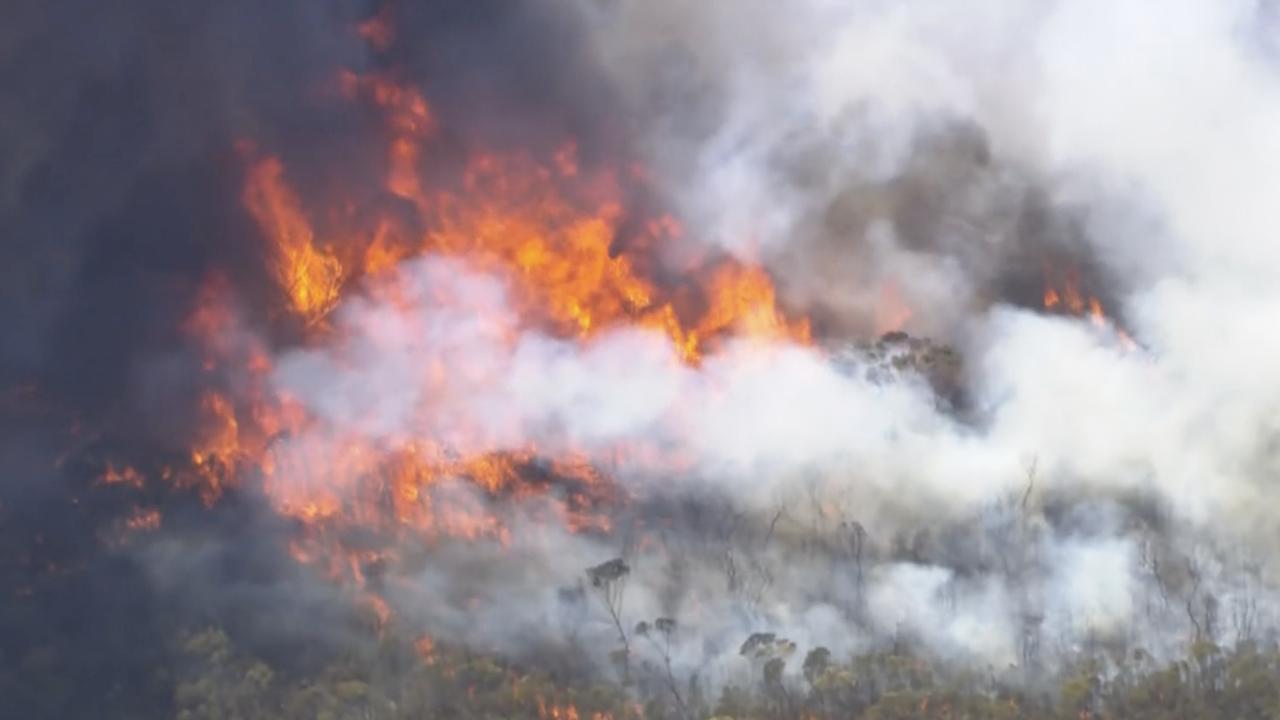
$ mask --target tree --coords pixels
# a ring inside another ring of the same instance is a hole
[[[192,635],[183,645],[182,650],[187,659],[185,677],[176,685],[174,702],[179,720],[269,720],[279,717],[273,695],[274,672],[262,662],[236,654],[227,635],[220,630],[211,628]]]
[[[623,604],[626,582],[631,569],[622,558],[616,558],[587,569],[586,573],[593,589],[597,591],[618,634],[620,648],[612,653],[611,657],[620,668],[624,684],[630,684],[630,642],[622,620]]]
[[[679,713],[682,718],[690,717],[689,708],[681,694],[674,674],[671,659],[671,643],[677,627],[675,619],[666,617],[659,617],[652,624],[642,621],[636,625],[635,634],[648,640],[651,645],[658,653],[663,663],[665,672],[664,681],[676,704]]]

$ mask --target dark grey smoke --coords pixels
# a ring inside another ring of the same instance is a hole
[[[618,636],[583,573],[622,555],[630,567],[626,621],[679,618],[673,667],[715,685],[746,671],[736,649],[755,631],[844,652],[907,639],[958,665],[997,666],[1030,683],[1077,655],[1085,639],[1172,656],[1193,636],[1232,642],[1274,629],[1275,370],[1280,349],[1264,330],[1275,317],[1276,100],[1273,47],[1254,31],[1275,21],[1247,3],[1175,1],[1158,18],[1142,2],[995,2],[983,13],[946,3],[744,3],[456,1],[394,4],[397,39],[385,54],[370,50],[352,27],[380,9],[369,3],[235,2],[12,2],[0,27],[0,430],[0,568],[8,594],[0,616],[0,694],[27,717],[164,716],[170,687],[158,676],[179,628],[221,624],[260,655],[283,659],[338,650],[362,637],[350,589],[328,584],[286,556],[290,528],[253,489],[233,490],[211,510],[184,491],[149,485],[141,498],[91,482],[112,461],[152,471],[182,459],[206,382],[180,326],[210,272],[228,276],[248,326],[282,362],[274,381],[298,393],[331,429],[368,431],[343,413],[345,392],[376,408],[421,389],[393,374],[411,342],[380,348],[365,367],[343,365],[341,344],[298,348],[299,330],[266,310],[279,304],[256,227],[241,208],[241,140],[281,156],[301,196],[319,205],[355,186],[370,207],[396,203],[381,192],[383,140],[378,114],[325,93],[339,69],[388,71],[422,87],[445,131],[422,163],[429,178],[447,185],[474,146],[544,150],[574,137],[584,157],[638,157],[652,167],[659,190],[636,200],[678,211],[698,246],[763,260],[777,276],[787,305],[812,313],[827,348],[872,331],[890,286],[913,311],[906,328],[955,342],[961,353],[923,351],[901,338],[835,358],[790,345],[761,361],[737,345],[695,370],[670,362],[670,346],[643,332],[606,335],[586,349],[530,331],[514,353],[460,336],[489,366],[509,370],[450,404],[448,416],[498,424],[493,407],[527,422],[537,440],[568,438],[594,448],[640,434],[697,458],[687,478],[617,472],[631,499],[611,532],[565,533],[522,504],[496,506],[512,529],[513,545],[405,543],[401,563],[367,570],[409,624],[481,649],[611,674],[605,659]],[[1111,327],[1035,313],[1045,274],[1073,273],[1142,344],[1126,351]],[[458,290],[465,299],[497,281],[428,257],[400,268],[406,279]],[[139,546],[113,546],[109,531],[137,500],[164,508],[164,528]],[[353,346],[379,304],[356,292],[334,317]],[[941,362],[966,412],[939,400],[935,370],[919,362]],[[74,694],[40,685],[63,677]]]
[[[408,3],[396,21],[400,39],[391,55],[379,57],[354,33],[354,25],[378,11],[375,3],[18,2],[0,11],[0,313],[0,532],[4,538],[0,668],[6,711],[29,717],[154,717],[167,714],[170,688],[156,675],[180,628],[215,622],[280,657],[299,657],[280,648],[305,641],[313,652],[325,644],[311,629],[345,623],[352,599],[303,571],[283,553],[287,532],[258,499],[233,494],[210,512],[194,497],[151,485],[141,498],[119,489],[91,486],[108,462],[134,464],[146,472],[183,460],[203,384],[218,381],[203,375],[181,326],[211,271],[230,277],[250,327],[279,344],[294,341],[297,332],[266,314],[279,300],[266,268],[259,231],[240,205],[244,167],[234,148],[242,139],[283,157],[296,184],[312,197],[325,193],[324,178],[340,175],[352,186],[380,187],[383,140],[377,116],[324,96],[338,70],[393,66],[429,91],[434,109],[450,127],[472,128],[448,148],[460,158],[469,143],[552,146],[570,136],[583,140],[584,152],[618,141],[608,126],[608,91],[575,52],[577,34],[565,15],[498,2]],[[164,508],[164,528],[146,556],[105,542],[117,522],[139,500]],[[74,692],[53,692],[46,678],[61,678]]]

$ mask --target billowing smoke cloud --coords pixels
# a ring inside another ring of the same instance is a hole
[[[326,197],[325,167],[377,188],[382,137],[370,117],[325,100],[322,89],[338,70],[394,66],[422,85],[444,128],[469,128],[439,142],[461,156],[469,145],[529,147],[578,137],[584,160],[624,145],[644,159],[660,198],[687,226],[666,260],[672,269],[710,247],[764,264],[778,280],[785,305],[814,319],[819,342],[733,341],[691,366],[662,333],[620,328],[575,342],[521,323],[509,277],[459,259],[427,254],[396,267],[394,296],[357,286],[333,312],[333,333],[300,347],[268,312],[245,313],[276,361],[270,384],[308,409],[317,422],[273,439],[274,482],[298,489],[349,490],[325,471],[347,438],[393,453],[426,438],[460,455],[500,451],[585,456],[626,495],[609,527],[579,531],[545,520],[569,501],[491,498],[460,478],[441,479],[434,500],[498,512],[508,533],[500,541],[444,539],[402,549],[398,563],[371,581],[404,619],[439,638],[520,657],[569,649],[598,661],[622,641],[640,658],[651,650],[633,624],[670,616],[680,623],[672,658],[679,673],[722,682],[751,665],[738,649],[756,631],[839,652],[911,641],[955,662],[1038,671],[1098,641],[1173,654],[1194,636],[1230,641],[1278,629],[1274,557],[1280,345],[1266,330],[1280,308],[1280,210],[1269,195],[1280,182],[1280,88],[1271,5],[1243,0],[908,2],[559,2],[517,9],[449,3],[402,9],[396,30],[411,39],[374,58],[349,31],[367,13],[234,7],[199,15],[98,10],[96,45],[51,36],[67,19],[33,9],[0,49],[28,67],[56,48],[60,83],[5,71],[3,135],[18,139],[0,171],[0,211],[21,258],[0,296],[10,316],[0,363],[7,386],[30,382],[123,444],[161,453],[181,448],[190,423],[171,398],[194,396],[198,362],[176,329],[210,267],[233,274],[246,308],[270,292],[254,227],[239,209],[240,173],[222,153],[248,136],[279,152],[304,196]],[[147,577],[164,602],[219,616],[223,587],[270,574],[274,580],[236,591],[226,606],[280,605],[305,583],[289,560],[230,541],[220,550],[189,554],[200,542],[177,533],[140,553]],[[1039,312],[1045,275],[1070,270],[1105,307],[1110,321]],[[630,566],[619,618],[584,571],[618,556]],[[286,534],[265,512],[275,500],[248,491],[209,525],[243,510],[257,538]],[[911,341],[851,342],[897,326],[953,344],[959,356]],[[942,386],[919,357],[964,358]],[[228,584],[205,570],[255,556]],[[332,595],[306,594],[307,612],[331,612]],[[445,151],[425,173],[450,174],[459,163]],[[6,467],[37,464],[6,444]],[[248,36],[238,15],[268,14]]]
[[[581,344],[518,328],[503,296],[507,279],[430,256],[399,269],[410,302],[357,298],[339,308],[337,344],[287,354],[275,380],[324,418],[328,430],[390,443],[413,437],[453,438],[500,450],[578,451],[602,459],[615,443],[642,441],[684,460],[678,476],[615,463],[638,516],[664,502],[724,503],[705,513],[748,518],[732,531],[702,519],[673,519],[658,552],[619,546],[620,536],[576,536],[515,524],[515,555],[458,549],[402,588],[427,622],[463,637],[485,626],[484,644],[517,653],[532,636],[573,638],[563,590],[581,583],[583,568],[625,551],[632,566],[628,618],[680,617],[682,667],[728,672],[742,637],[761,629],[848,649],[907,634],[949,657],[1008,665],[1042,662],[1042,644],[1068,652],[1088,638],[1109,637],[1169,652],[1208,623],[1222,639],[1243,635],[1252,623],[1229,624],[1212,606],[1225,601],[1275,615],[1270,577],[1277,351],[1264,329],[1275,309],[1272,176],[1280,167],[1275,66],[1256,29],[1269,21],[1254,4],[1185,1],[1153,8],[1147,3],[990,3],[976,9],[945,3],[617,3],[582,6],[596,57],[637,119],[640,144],[695,236],[768,264],[782,279],[789,301],[826,319],[832,335],[869,330],[887,283],[912,312],[906,326],[954,340],[967,358],[966,413],[941,406],[922,375],[877,375],[869,352],[840,368],[825,351],[782,344],[736,343],[690,368],[659,333],[618,330]],[[1046,263],[1075,263],[1135,339],[1129,343],[1112,324],[1033,313]],[[423,379],[432,365],[460,369],[443,385]],[[456,592],[480,600],[452,618]],[[614,632],[593,605],[596,638]]]

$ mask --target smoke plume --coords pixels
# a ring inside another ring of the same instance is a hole
[[[1233,643],[1280,630],[1275,554],[1280,345],[1265,329],[1280,310],[1280,204],[1280,87],[1271,4],[1243,0],[914,2],[561,0],[516,6],[505,3],[283,5],[27,7],[2,36],[0,214],[7,232],[0,372],[6,385],[3,514],[17,536],[83,534],[67,559],[110,555],[128,589],[104,572],[89,584],[183,618],[215,618],[279,648],[306,637],[351,598],[375,597],[402,630],[523,660],[552,657],[578,673],[630,673],[609,658],[659,659],[636,623],[674,618],[673,672],[713,686],[757,670],[743,643],[756,632],[839,653],[909,641],[960,667],[990,667],[1031,682],[1099,641],[1171,657],[1194,638]],[[114,494],[90,511],[63,507],[125,462],[147,477],[144,501],[165,511],[159,531],[104,551],[100,536],[134,500]],[[548,276],[579,295],[549,294],[534,273],[559,246],[572,248]],[[724,323],[723,295],[750,306]],[[323,642],[356,643],[344,626]],[[507,237],[534,238],[508,255]]]

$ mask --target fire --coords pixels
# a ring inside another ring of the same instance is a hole
[[[153,532],[160,528],[163,518],[159,509],[148,506],[134,505],[126,515],[116,518],[111,526],[104,528],[103,541],[111,547],[124,547],[138,535]],[[52,566],[50,572],[57,571]]]
[[[392,20],[392,8],[390,4],[383,6],[379,13],[357,26],[357,33],[363,39],[375,50],[379,52],[385,52],[393,43],[395,36],[395,30]]]
[[[1079,275],[1074,269],[1069,269],[1058,277],[1046,266],[1045,275],[1045,286],[1043,296],[1043,305],[1045,309],[1079,316],[1085,314],[1087,306],[1091,315],[1102,316],[1101,301],[1094,296],[1086,296],[1081,293]]]
[[[789,321],[778,308],[772,282],[761,268],[727,265],[718,269],[711,278],[709,308],[692,330],[681,337],[677,334],[673,339],[684,349],[686,358],[692,359],[699,356],[699,350],[707,341],[735,330],[750,337],[770,339],[793,339],[807,343],[811,337],[807,320]]]
[[[160,511],[155,508],[139,508],[135,507],[132,513],[125,520],[125,527],[131,531],[152,531],[158,529],[160,526],[162,518]]]
[[[624,214],[619,172],[611,168],[588,170],[580,164],[575,143],[565,142],[546,162],[524,153],[502,155],[477,151],[462,171],[461,191],[428,192],[418,169],[425,145],[436,131],[437,121],[421,93],[384,75],[361,76],[346,71],[338,83],[349,100],[367,102],[384,113],[388,137],[384,190],[408,201],[418,210],[423,230],[416,233],[386,217],[372,231],[344,228],[325,233],[317,230],[295,191],[286,183],[283,163],[273,155],[257,159],[247,175],[244,203],[274,248],[276,279],[291,302],[291,310],[308,325],[317,324],[338,304],[343,286],[354,277],[376,275],[405,258],[428,253],[464,257],[477,267],[511,279],[526,317],[565,334],[586,337],[619,324],[636,324],[665,331],[685,359],[695,362],[718,338],[732,333],[808,341],[808,323],[786,318],[778,307],[771,280],[760,268],[729,261],[693,269],[697,298],[681,307],[628,255],[614,252]],[[675,236],[681,231],[674,219],[662,217],[645,225],[646,237],[632,238],[633,244],[647,247]]]
[[[1122,348],[1127,351],[1137,350],[1137,343],[1107,313],[1100,298],[1081,292],[1078,273],[1071,269],[1061,275],[1060,282],[1054,282],[1053,275],[1046,266],[1045,275],[1045,284],[1042,300],[1043,306],[1046,311],[1087,318],[1092,325],[1100,330],[1112,332]]]
[[[431,636],[424,634],[417,639],[414,644],[415,650],[424,664],[429,666],[434,664],[436,660],[435,655],[435,642]]]
[[[681,269],[675,281],[655,265],[664,245],[682,237],[684,229],[676,219],[664,214],[637,221],[625,202],[646,174],[629,163],[586,162],[571,139],[548,153],[475,151],[456,165],[457,176],[446,182],[422,172],[443,129],[430,103],[415,87],[382,70],[375,74],[341,73],[337,79],[340,102],[358,103],[383,117],[385,133],[381,192],[395,201],[396,213],[366,206],[367,188],[351,188],[351,197],[321,205],[296,189],[281,158],[240,145],[247,165],[241,202],[267,242],[266,257],[283,309],[271,316],[296,319],[305,344],[341,344],[342,325],[329,319],[350,289],[395,309],[423,302],[422,291],[406,287],[397,266],[415,257],[452,258],[507,285],[512,317],[476,317],[505,342],[530,329],[582,344],[615,327],[641,328],[666,338],[679,361],[696,366],[732,338],[809,343],[809,323],[782,310],[770,275],[756,265],[723,256],[702,258]],[[290,551],[296,559],[365,588],[368,568],[396,561],[397,540],[512,542],[499,499],[515,501],[573,533],[608,533],[612,528],[612,509],[626,498],[608,478],[607,467],[619,458],[679,464],[680,456],[637,445],[585,452],[494,443],[459,420],[444,436],[393,436],[376,440],[326,425],[273,383],[272,354],[259,334],[246,329],[226,277],[212,276],[184,328],[199,344],[208,385],[201,396],[189,470],[177,474],[211,505],[232,487],[255,482],[277,513],[298,523]],[[434,360],[422,363],[422,379],[438,395],[467,382],[471,367]],[[359,27],[359,34],[380,52],[395,42],[390,15],[383,13]],[[362,595],[383,628],[392,612],[382,596],[366,589]],[[577,718],[577,710],[570,705],[548,707],[546,717]],[[434,646],[426,635],[418,643],[419,654],[429,659]]]
[[[314,233],[301,208],[297,195],[285,184],[283,164],[277,158],[269,157],[257,163],[250,172],[244,195],[245,206],[273,241],[276,256],[272,262],[272,268],[279,283],[289,298],[294,312],[310,325],[319,322],[338,302],[344,270],[330,249],[317,247]]]
[[[1090,321],[1097,325],[1103,324],[1106,320],[1106,316],[1102,308],[1101,302],[1097,298],[1091,297],[1089,300],[1089,308],[1088,312]]]
[[[241,447],[240,427],[233,407],[226,397],[216,392],[211,391],[202,396],[201,407],[206,420],[203,435],[191,451],[191,464],[196,476],[195,482],[206,504],[210,505],[218,499],[225,489],[227,479],[233,478],[240,463],[244,458]]]
[[[367,593],[364,597],[365,602],[373,613],[376,619],[376,628],[379,633],[385,628],[391,616],[391,609],[387,602],[379,595],[372,593]]]
[[[913,315],[913,311],[903,298],[897,282],[891,280],[881,286],[880,297],[875,309],[875,329],[878,336],[891,332],[900,331],[904,328]]]
[[[1055,288],[1051,286],[1047,286],[1044,292],[1043,303],[1045,308],[1051,310],[1058,308],[1061,304],[1061,297]]]
[[[128,465],[118,468],[109,462],[106,468],[99,476],[97,482],[104,485],[121,485],[140,490],[144,484],[144,476],[133,467]]]
[[[344,96],[352,100],[366,100],[384,112],[390,133],[387,154],[388,168],[385,183],[387,190],[395,196],[418,202],[425,197],[418,177],[417,168],[423,140],[435,130],[435,120],[424,97],[414,88],[396,83],[388,78],[377,75],[362,76],[349,72],[342,72],[339,77],[339,86]],[[379,16],[374,18],[367,27],[378,27]]]
[[[537,698],[539,720],[613,720],[614,716],[610,713],[598,712],[593,712],[588,715],[581,714],[576,706],[572,703],[548,704],[544,698]],[[637,709],[635,717],[643,718],[643,713]]]

